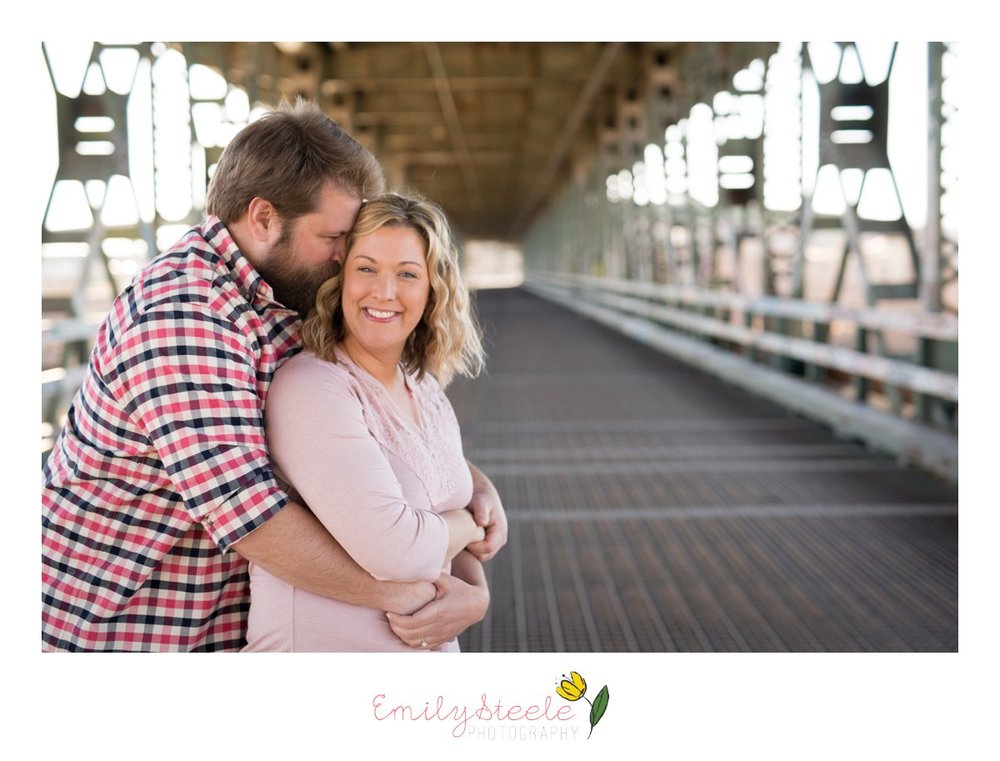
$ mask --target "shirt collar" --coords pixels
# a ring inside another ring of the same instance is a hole
[[[209,214],[202,229],[202,234],[204,238],[220,256],[242,295],[255,309],[272,308],[293,311],[276,301],[272,287],[267,283],[241,251],[223,222],[216,216]]]

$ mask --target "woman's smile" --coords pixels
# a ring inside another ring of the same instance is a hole
[[[379,310],[367,307],[362,310],[366,317],[377,322],[390,322],[400,314],[400,312]]]

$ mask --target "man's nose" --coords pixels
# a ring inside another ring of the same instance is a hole
[[[333,253],[332,258],[336,261],[343,263],[346,251],[346,241],[342,238],[337,238],[333,244]]]

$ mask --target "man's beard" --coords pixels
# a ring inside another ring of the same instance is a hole
[[[325,281],[339,273],[342,264],[336,261],[331,261],[319,267],[304,267],[297,264],[290,242],[291,230],[287,228],[268,254],[267,261],[257,267],[258,272],[272,288],[276,301],[289,308],[298,311],[304,316],[314,307],[317,291]]]

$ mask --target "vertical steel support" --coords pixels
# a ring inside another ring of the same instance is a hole
[[[880,301],[917,298],[922,268],[912,233],[903,211],[897,183],[888,154],[889,83],[897,46],[893,43],[885,79],[874,86],[863,79],[858,82],[844,82],[841,77],[845,56],[850,51],[861,60],[855,43],[841,43],[836,77],[825,83],[817,82],[820,108],[818,180],[820,168],[831,165],[838,170],[845,209],[838,223],[846,238],[830,300],[835,303],[840,297],[847,260],[852,254],[857,262],[866,302],[873,307]],[[903,236],[915,275],[913,281],[905,283],[878,283],[872,281],[862,245],[862,234],[869,232],[895,233]],[[887,170],[900,208],[900,215],[893,220],[877,221],[860,217],[858,207],[868,173],[874,169]],[[802,298],[804,294],[805,249],[814,226],[838,226],[836,218],[816,219],[812,206],[812,197],[804,193],[799,248],[796,260],[793,297]],[[863,173],[857,200],[850,200],[843,187],[843,171],[847,169],[859,170]],[[879,331],[868,337],[859,327],[855,345],[860,349],[868,346],[872,338],[878,354],[886,356],[888,351],[883,333]],[[901,412],[903,399],[898,387],[887,385],[885,391],[897,413]],[[869,140],[860,142],[837,140],[837,134],[852,130],[862,134],[868,132]],[[870,385],[859,377],[853,381],[858,400],[864,402]],[[853,114],[846,118],[836,112],[852,109],[867,110],[867,115]],[[807,47],[803,45],[803,66],[811,68]],[[806,368],[811,378],[821,374],[819,368]],[[827,340],[825,329],[816,334],[817,340]]]
[[[929,42],[928,47],[928,133],[927,202],[923,257],[921,272],[921,300],[924,311],[941,312],[941,207],[942,187],[941,183],[942,121],[943,98],[942,93],[942,62],[945,45],[940,42]]]
[[[942,63],[945,46],[940,42],[929,42],[928,47],[928,111],[927,196],[926,219],[924,231],[924,246],[920,274],[920,297],[923,310],[932,313],[941,312],[942,261],[942,229],[941,214],[942,176],[941,155],[942,151],[943,71]],[[934,366],[934,341],[921,337],[918,347],[918,361],[925,366]],[[916,401],[918,418],[929,422],[933,415],[934,406],[931,399],[924,395],[919,395]]]
[[[120,288],[103,243],[110,236],[145,240],[149,257],[155,254],[155,237],[151,224],[142,220],[139,205],[136,201],[137,224],[111,227],[105,223],[104,214],[111,179],[118,175],[132,183],[128,146],[128,101],[141,60],[149,55],[148,45],[94,45],[81,78],[81,91],[73,98],[58,91],[48,49],[43,42],[42,49],[56,101],[59,161],[46,207],[41,230],[42,243],[86,243],[88,252],[82,261],[75,288],[67,300],[49,304],[43,297],[42,309],[44,314],[72,321],[83,318],[87,309],[86,294],[92,265],[98,265],[114,299]],[[91,181],[103,182],[103,191],[98,202],[87,196],[92,223],[88,229],[50,230],[48,223],[56,185],[64,181],[78,182],[85,187]],[[109,89],[101,53],[114,48],[135,50],[137,54],[128,92],[122,93]],[[75,393],[75,388],[63,387],[52,395],[43,409],[43,421],[51,425],[53,432],[58,431],[60,411],[67,397]],[[64,343],[58,366],[66,368],[72,361],[85,365],[89,354],[89,339]],[[108,131],[93,131],[83,124],[96,118],[106,119],[110,124]],[[93,75],[100,75],[104,90],[93,94],[86,91],[87,81]]]
[[[587,201],[588,205],[588,215],[591,225],[590,246],[593,254],[589,263],[587,275],[604,276],[607,272],[604,259],[605,247],[607,200],[607,195],[603,171],[603,161],[599,155],[591,168],[589,194]]]

